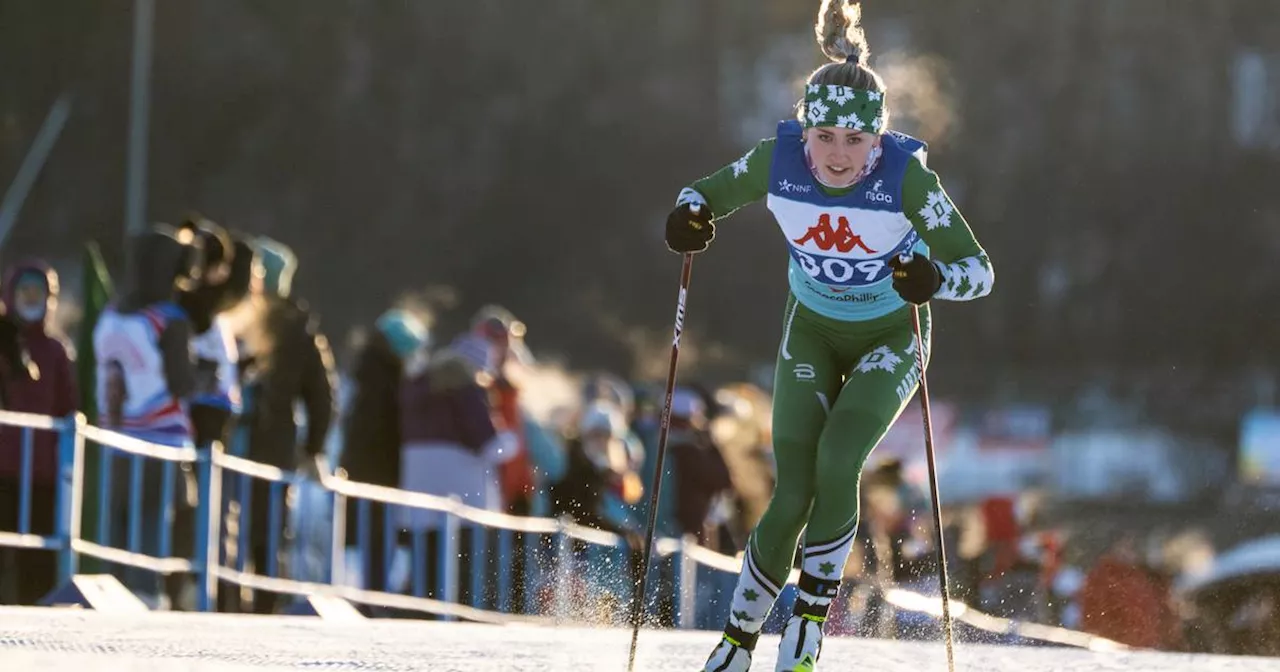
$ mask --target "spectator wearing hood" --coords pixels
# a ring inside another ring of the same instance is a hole
[[[26,380],[31,377],[27,366],[32,366],[28,355],[22,347],[20,334],[21,328],[20,323],[9,315],[4,305],[0,302],[0,409],[9,409],[9,401],[6,382],[12,380]]]
[[[335,407],[336,374],[332,353],[315,317],[304,302],[292,298],[292,282],[298,263],[291,249],[275,240],[259,237],[254,244],[262,266],[261,293],[255,296],[256,311],[243,332],[241,365],[243,404],[241,423],[245,429],[248,459],[286,470],[313,471],[319,467]],[[269,516],[271,491],[269,483],[254,478],[250,512],[250,540],[255,571],[265,575],[272,535],[279,539],[283,531],[272,530]],[[272,613],[276,602],[274,594],[259,591],[254,598],[255,613]],[[295,404],[301,404],[306,416],[305,432],[299,446]]]
[[[478,344],[492,352],[494,360],[489,368],[491,379],[489,387],[490,401],[495,411],[495,418],[501,429],[513,433],[516,442],[513,454],[499,465],[498,478],[503,507],[509,514],[526,516],[531,514],[536,486],[534,468],[525,434],[524,420],[520,404],[520,389],[508,375],[508,365],[526,363],[531,359],[522,343],[527,328],[508,311],[498,306],[487,306],[479,311],[473,320],[471,336]]]
[[[192,446],[193,434],[187,407],[195,385],[195,371],[191,355],[191,324],[184,310],[176,304],[178,290],[190,290],[198,274],[200,251],[194,235],[159,224],[151,230],[133,237],[129,285],[123,298],[104,309],[94,329],[94,353],[97,366],[99,425],[153,443],[174,446]],[[160,500],[163,467],[157,460],[144,460],[143,483],[131,483],[128,460],[118,459],[115,451],[103,450],[102,468],[112,471],[112,508],[115,513],[108,544],[124,549],[128,531],[130,490],[142,489],[142,553],[159,556],[158,526],[161,519],[171,519],[174,503]],[[124,582],[153,607],[160,604],[160,578],[146,570],[123,568]]]
[[[77,393],[68,347],[59,335],[52,333],[51,321],[56,308],[59,290],[57,273],[43,261],[30,261],[10,268],[3,282],[3,301],[25,353],[22,371],[36,370],[39,375],[5,376],[3,381],[7,410],[61,417],[75,412]],[[32,431],[31,493],[31,534],[48,535],[54,532],[55,496],[58,474],[57,436],[54,432]],[[17,604],[31,605],[55,586],[54,558],[50,552],[42,550],[9,550],[8,562],[1,561],[0,573],[15,586]],[[23,431],[19,427],[0,426],[0,530],[17,531],[21,482]]]
[[[457,339],[446,349],[435,356],[423,371],[407,379],[401,391],[401,489],[445,497],[456,496],[464,505],[487,510],[500,511],[499,466],[514,455],[517,444],[516,434],[503,428],[491,403],[488,390],[500,355],[488,340],[468,334]],[[429,584],[434,588],[436,548],[443,517],[436,512],[403,508],[403,524],[412,531],[426,533]],[[472,560],[470,556],[472,529],[464,525],[458,540],[461,559],[460,576],[468,576]],[[458,595],[464,602],[469,599],[470,581],[463,581]]]
[[[323,454],[325,439],[333,417],[336,376],[332,353],[327,340],[319,329],[318,320],[304,302],[292,298],[292,281],[298,265],[295,255],[287,246],[266,238],[259,238],[256,245],[264,272],[262,280],[262,309],[243,344],[248,351],[242,359],[244,387],[253,400],[246,404],[244,421],[249,427],[248,458],[284,469],[293,470]],[[298,445],[294,406],[300,402],[305,411],[306,425],[302,445]]]
[[[350,409],[344,420],[343,445],[340,461],[352,481],[398,488],[401,475],[400,391],[407,370],[419,366],[429,341],[429,332],[423,321],[407,310],[389,310],[377,319],[374,331],[356,354],[353,374],[354,388]],[[348,503],[347,532],[349,545],[358,543],[360,526],[369,525],[369,567],[364,567],[365,587],[372,590],[387,590],[386,575],[385,538],[387,507],[380,502],[369,501],[369,519],[360,521],[358,503],[352,498]]]
[[[401,488],[443,496],[458,495],[466,505],[489,510],[501,509],[498,466],[513,456],[517,443],[514,433],[501,429],[488,395],[498,355],[487,340],[462,336],[432,360],[421,373],[406,380],[401,392],[402,464]],[[415,511],[410,516],[410,528],[436,528],[440,522],[437,516]]]

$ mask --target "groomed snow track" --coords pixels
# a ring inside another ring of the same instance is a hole
[[[519,625],[502,626],[399,620],[326,621],[311,617],[269,617],[160,613],[125,615],[61,608],[0,608],[0,669],[4,672],[178,672],[238,672],[246,670],[365,670],[388,672],[427,670],[444,672],[625,670],[629,630]],[[1108,652],[1066,648],[962,644],[957,647],[957,669],[966,672],[1172,672],[1275,671],[1280,661],[1255,658],[1180,655],[1131,651]],[[820,669],[824,672],[925,672],[946,670],[941,644],[841,638],[831,638],[825,646]],[[645,630],[641,635],[637,669],[649,672],[688,672],[699,669],[716,638],[716,633]],[[764,637],[760,644],[754,669],[772,671],[777,637]]]

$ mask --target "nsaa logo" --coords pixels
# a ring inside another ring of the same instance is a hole
[[[883,180],[876,180],[871,189],[864,193],[867,201],[891,205],[895,204],[893,196],[882,191],[883,185]]]

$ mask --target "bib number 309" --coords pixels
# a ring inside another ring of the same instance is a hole
[[[795,257],[805,272],[811,277],[825,284],[851,284],[858,285],[871,284],[882,280],[886,274],[887,266],[885,262],[877,259],[854,262],[839,258],[828,257],[820,260],[803,252],[795,251]]]

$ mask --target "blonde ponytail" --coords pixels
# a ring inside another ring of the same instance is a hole
[[[849,62],[861,65],[866,63],[870,53],[865,33],[861,25],[861,6],[859,0],[823,0],[815,30],[818,42],[824,54],[831,60],[838,63]]]
[[[859,90],[885,92],[885,85],[881,77],[866,64],[871,53],[865,33],[861,25],[862,12],[859,0],[823,0],[815,28],[816,37],[823,52],[831,61],[812,72],[807,81],[809,85],[829,85],[844,86]],[[884,128],[889,126],[889,109],[887,101],[884,105]],[[797,108],[798,114],[803,121],[804,108],[803,99]]]

